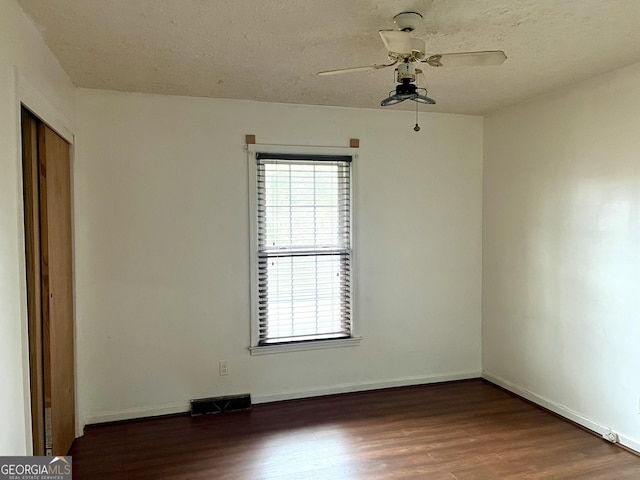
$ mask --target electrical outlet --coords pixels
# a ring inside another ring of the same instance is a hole
[[[225,376],[229,375],[229,362],[225,360],[219,362],[219,375],[221,376]]]

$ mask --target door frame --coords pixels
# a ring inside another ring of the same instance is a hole
[[[71,203],[72,219],[71,226],[72,246],[73,295],[74,329],[74,369],[78,373],[78,358],[76,313],[77,309],[75,270],[75,251],[74,198],[75,133],[75,124],[57,107],[22,73],[18,67],[14,65],[14,115],[16,128],[15,137],[18,198],[20,224],[19,229],[19,244],[23,254],[19,260],[19,271],[21,318],[23,397],[25,421],[25,447],[27,454],[33,454],[32,418],[31,413],[31,384],[28,317],[27,292],[26,246],[26,234],[24,224],[25,212],[22,164],[23,160],[22,141],[22,107],[26,108],[58,134],[71,145],[69,155],[71,174]],[[75,438],[81,437],[84,427],[84,421],[79,414],[77,381],[74,394],[75,400]]]

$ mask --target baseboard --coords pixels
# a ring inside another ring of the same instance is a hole
[[[252,403],[256,404],[337,394],[406,386],[418,385],[451,381],[480,378],[480,371],[461,372],[423,377],[409,377],[379,382],[373,382],[343,385],[321,389],[304,390],[268,395],[252,395]],[[82,426],[119,421],[136,419],[187,412],[191,409],[188,400],[181,404],[135,408],[117,411],[101,412],[83,415],[83,422]]]
[[[92,414],[85,414],[83,427],[89,425],[112,422],[125,420],[129,420],[188,412],[190,408],[189,402],[187,401],[182,404],[169,405],[146,408],[145,407],[128,409],[119,411],[99,412]]]
[[[610,427],[598,423],[566,407],[534,393],[526,389],[501,378],[485,370],[482,373],[482,378],[519,396],[577,424],[591,431],[600,436],[613,431]],[[623,446],[640,454],[640,442],[620,434],[617,432],[619,440],[618,443]]]
[[[345,393],[350,393],[373,390],[406,386],[411,386],[469,379],[480,378],[480,372],[456,372],[458,373],[437,375],[425,377],[409,377],[379,382],[371,382],[351,384],[320,389],[305,390],[288,392],[280,394],[264,395],[260,395],[252,396],[253,403],[255,404],[297,399]]]

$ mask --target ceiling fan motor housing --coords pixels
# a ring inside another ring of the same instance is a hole
[[[411,82],[415,82],[416,73],[414,64],[409,62],[403,62],[396,68],[397,74],[397,81],[400,82],[406,80]]]

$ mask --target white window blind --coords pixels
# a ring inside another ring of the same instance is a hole
[[[258,345],[267,345],[351,337],[351,284],[350,280],[351,232],[351,199],[350,156],[298,155],[286,154],[256,153],[257,171],[257,219],[258,273],[257,300]]]

